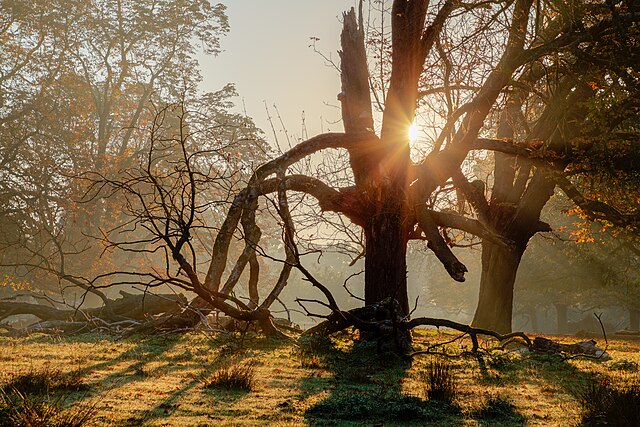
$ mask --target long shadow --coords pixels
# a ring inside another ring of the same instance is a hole
[[[140,380],[150,374],[144,367],[149,363],[157,361],[165,361],[165,355],[179,343],[181,335],[167,336],[132,337],[123,342],[136,343],[133,347],[116,355],[114,350],[114,357],[109,357],[109,352],[101,356],[106,360],[90,364],[74,371],[74,377],[85,378],[88,374],[98,371],[109,371],[110,373],[95,382],[83,382],[78,386],[57,388],[51,392],[39,390],[33,392],[29,391],[24,395],[30,399],[42,400],[66,407],[76,408],[82,413],[84,407],[89,412],[96,404],[98,397],[112,390]],[[101,348],[104,348],[104,340],[110,337],[91,334],[60,338],[55,342],[62,343],[94,343],[101,340]],[[137,425],[137,419],[126,420],[126,425]],[[174,363],[170,370],[171,372],[183,368]],[[124,369],[118,365],[126,363]],[[48,336],[46,342],[51,342]],[[117,341],[113,341],[114,346]]]
[[[307,409],[304,415],[309,424],[317,426],[359,424],[364,423],[391,425],[443,425],[459,425],[463,423],[463,418],[459,408],[455,406],[433,401],[426,401],[419,397],[403,394],[402,383],[411,365],[408,361],[391,352],[379,352],[375,343],[354,342],[353,346],[342,349],[327,345],[309,349],[310,356],[318,359],[320,364],[332,373],[333,377],[329,384],[330,393],[326,398]],[[303,398],[326,390],[327,382],[318,381],[316,377],[311,376],[301,380],[300,388]]]
[[[527,418],[518,412],[517,408],[510,402],[504,398],[494,397],[488,400],[483,406],[470,415],[481,425],[492,426],[498,426],[502,425],[511,426],[525,426],[527,423]]]
[[[142,380],[153,374],[145,367],[151,362],[166,362],[160,368],[168,373],[189,368],[185,366],[181,366],[165,356],[170,351],[179,343],[181,335],[165,335],[163,336],[136,336],[129,338],[124,342],[136,342],[135,346],[107,360],[89,365],[78,370],[79,374],[83,376],[96,371],[109,371],[110,373],[100,379],[98,383],[90,384],[87,392],[81,393],[73,393],[65,396],[65,403],[74,404],[94,398],[111,389],[123,387],[128,384]],[[118,368],[119,364],[134,361],[124,368]],[[74,338],[75,343],[80,338]]]
[[[531,372],[535,373],[539,382],[548,384],[563,390],[570,390],[583,385],[592,377],[591,373],[583,371],[558,355],[545,353],[527,353],[515,357],[501,351],[489,353],[479,353],[475,355],[482,381],[488,384],[500,385],[517,384],[525,380],[532,381]],[[599,363],[606,362],[606,359],[593,359],[592,363]]]
[[[220,366],[227,364],[231,360],[237,363],[248,357],[254,356],[254,351],[272,351],[283,345],[282,341],[265,339],[264,337],[242,338],[231,336],[209,340],[201,347],[207,355],[213,354],[217,355],[203,364],[192,360],[193,356],[187,346],[184,352],[172,351],[179,345],[184,334],[157,336],[134,336],[121,341],[134,346],[124,351],[113,349],[113,353],[108,352],[95,358],[89,364],[77,370],[79,377],[86,377],[93,372],[100,372],[100,379],[89,382],[83,391],[59,390],[51,398],[64,397],[61,401],[65,407],[92,404],[100,396],[135,382],[144,381],[157,375],[169,376],[188,371],[190,375],[182,375],[187,379],[176,389],[157,390],[163,397],[147,407],[135,411],[128,419],[119,421],[129,425],[139,425],[155,419],[168,419],[179,409],[181,401],[196,388],[201,386],[207,373]],[[207,402],[200,415],[208,415],[214,420],[211,408],[218,407],[229,407],[236,401],[247,395],[241,391],[212,390],[202,389],[202,399]],[[88,334],[62,338],[57,342],[74,343],[87,343],[102,342],[101,348],[105,347],[103,341],[109,337]],[[149,369],[150,364],[154,364],[154,369]],[[193,375],[194,367],[198,372]],[[101,356],[104,360],[96,361]]]
[[[247,358],[252,358],[252,351],[259,347],[261,351],[273,351],[285,344],[284,340],[274,340],[261,337],[240,340],[236,338],[217,340],[209,344],[218,353],[211,364],[201,367],[200,373],[185,383],[178,389],[166,394],[166,397],[140,415],[139,419],[145,423],[155,420],[169,419],[180,407],[182,398],[198,387],[202,387],[206,376],[215,368],[230,364],[230,360],[234,363],[241,363]],[[214,422],[236,414],[232,408],[233,403],[246,397],[249,392],[242,390],[209,389],[203,388],[200,392],[204,402],[202,411],[195,412],[191,415],[201,415],[206,416]],[[212,413],[211,408],[217,408],[215,414]]]
[[[481,381],[487,384],[499,385],[518,384],[524,382],[537,383],[539,387],[548,392],[567,394],[577,397],[593,379],[593,373],[583,370],[556,354],[540,353],[528,353],[520,357],[512,358],[498,353],[489,355],[477,355],[478,364],[480,368]],[[486,403],[485,407],[470,415],[482,425],[500,425],[504,423],[510,425],[525,425],[527,421],[525,417],[518,413],[515,407],[508,401],[501,398],[492,398]],[[595,364],[606,362],[606,359],[594,359],[590,361]]]
[[[579,391],[593,379],[593,373],[588,371],[584,371],[572,364],[556,355],[548,354],[537,354],[533,353],[524,360],[539,374],[541,380],[550,385],[554,386],[560,391],[575,395]],[[592,359],[591,363],[602,363],[608,361],[605,359]]]

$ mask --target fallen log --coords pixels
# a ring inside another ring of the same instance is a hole
[[[596,346],[596,341],[594,340],[583,341],[570,344],[565,344],[541,337],[536,337],[530,347],[530,350],[534,351],[558,354],[562,355],[604,357],[608,357],[606,350]]]
[[[99,329],[108,329],[114,325],[121,329],[123,322],[128,322],[128,325],[144,323],[155,320],[153,316],[162,315],[171,316],[182,312],[182,308],[188,303],[185,296],[181,294],[158,294],[142,293],[134,294],[120,291],[121,298],[106,301],[103,306],[91,308],[59,308],[49,304],[43,304],[14,301],[0,301],[0,320],[17,315],[32,315],[41,320],[23,329],[12,331],[19,334],[34,332],[70,334]]]

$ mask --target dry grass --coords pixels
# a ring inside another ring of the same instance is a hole
[[[640,426],[640,383],[636,383],[631,385],[619,386],[615,384],[608,378],[599,378],[595,377],[587,385],[576,393],[577,399],[583,410],[582,423],[586,425],[603,425],[624,427],[629,426]]]
[[[52,402],[64,395],[59,404],[61,412],[94,402],[95,415],[88,425],[103,426],[117,425],[174,426],[274,425],[279,426],[316,425],[357,425],[383,423],[387,425],[480,425],[513,426],[517,425],[564,426],[577,425],[584,415],[574,390],[583,389],[594,376],[606,376],[620,389],[631,386],[638,374],[637,367],[640,362],[640,347],[637,341],[611,341],[609,348],[612,360],[579,360],[562,361],[552,357],[493,351],[479,360],[472,358],[450,359],[456,383],[455,407],[424,400],[424,373],[429,364],[443,358],[432,356],[420,356],[410,363],[391,355],[377,355],[374,348],[339,339],[326,343],[304,343],[300,346],[291,341],[279,342],[248,335],[242,347],[237,340],[223,335],[214,339],[200,335],[169,336],[115,341],[103,336],[87,335],[64,339],[36,335],[19,339],[0,337],[0,383],[6,385],[22,374],[47,370],[60,373],[81,372],[86,391],[61,390],[49,385]],[[253,366],[255,381],[249,392],[223,388],[205,388],[201,379],[226,366]],[[451,339],[450,335],[421,330],[416,339],[417,344]]]
[[[223,367],[218,369],[209,377],[204,382],[204,388],[219,388],[229,390],[252,391],[255,387],[255,380],[256,374],[255,367],[251,364],[245,364],[243,365],[235,365],[228,367]]]
[[[447,403],[453,403],[456,393],[457,388],[456,383],[456,379],[452,370],[451,364],[445,360],[436,360],[430,362],[422,375],[425,387],[424,395],[429,400],[434,400]]]
[[[0,427],[83,427],[90,423],[95,413],[91,404],[83,404],[69,408],[63,408],[64,396],[53,398],[46,396],[32,396],[20,393],[15,389],[4,391],[0,397]]]
[[[78,370],[73,370],[68,372],[64,372],[58,368],[51,368],[48,364],[38,368],[32,367],[26,371],[14,373],[10,374],[10,379],[2,384],[2,392],[15,392],[23,395],[48,394],[52,392],[65,391],[86,391],[90,387],[84,382],[82,372]]]

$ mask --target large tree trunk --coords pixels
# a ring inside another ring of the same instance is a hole
[[[398,301],[405,314],[409,312],[408,306],[406,257],[407,241],[403,228],[401,214],[382,213],[373,217],[371,222],[365,229],[366,248],[365,267],[365,305],[371,305],[389,297]]]
[[[516,248],[510,248],[483,240],[482,247],[482,269],[478,304],[472,324],[474,327],[493,330],[500,333],[511,333],[513,302],[513,293],[515,280],[519,264],[523,253]]]
[[[350,149],[350,161],[355,181],[367,211],[363,213],[363,225],[365,236],[365,304],[370,305],[390,298],[398,300],[405,315],[408,311],[406,268],[406,252],[408,236],[407,222],[406,177],[409,161],[409,144],[407,130],[413,119],[417,89],[418,73],[406,71],[400,80],[416,93],[406,94],[396,81],[394,90],[390,90],[389,99],[399,99],[399,93],[403,94],[404,105],[398,102],[387,104],[384,119],[391,122],[383,126],[382,138],[372,144]],[[341,69],[342,91],[338,97],[341,102],[343,123],[346,133],[367,132],[374,128],[366,55],[362,2],[360,2],[358,16],[353,8],[344,14],[343,30],[341,36]],[[411,62],[404,58],[393,63],[396,68],[400,63],[410,66]]]

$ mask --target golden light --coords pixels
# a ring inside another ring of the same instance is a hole
[[[411,142],[413,142],[417,140],[419,135],[419,131],[418,127],[414,122],[409,128],[408,134],[409,132],[409,138]]]

